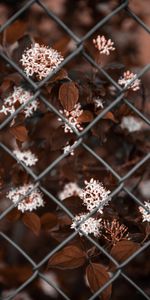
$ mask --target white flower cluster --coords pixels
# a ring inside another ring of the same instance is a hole
[[[32,76],[35,74],[39,80],[40,80],[48,76],[48,74],[57,68],[58,66],[64,59],[58,52],[58,51],[53,49],[47,46],[37,44],[36,42],[31,48],[25,50],[22,56],[21,62],[24,68],[25,72],[28,77]]]
[[[13,152],[16,157],[19,161],[24,163],[27,166],[31,166],[35,165],[38,160],[38,158],[29,150],[25,151],[15,150]]]
[[[142,122],[139,121],[139,120],[132,116],[126,116],[122,118],[121,125],[120,125],[122,129],[126,129],[130,132],[140,131],[142,128]]]
[[[71,145],[70,146],[68,141],[66,145],[63,149],[64,150],[64,154],[68,154],[71,153],[69,154],[73,156],[74,154],[74,150],[76,150],[71,148],[76,144],[77,144],[77,141],[76,141]]]
[[[19,208],[17,209],[23,212],[28,211],[28,210],[31,211],[41,206],[44,206],[44,202],[42,197],[42,193],[36,187],[27,197],[26,194],[29,193],[34,187],[34,185],[32,184],[29,184],[22,186],[11,190],[11,191],[8,192],[7,197],[10,200]],[[24,195],[25,197],[25,198],[19,202],[18,202]]]
[[[142,207],[140,205],[139,209],[142,215],[143,221],[143,222],[148,221],[146,222],[150,222],[150,202],[145,201],[144,203],[145,207],[147,210],[146,210]]]
[[[133,73],[128,70],[129,71],[124,72],[122,77],[120,77],[119,81],[118,79],[118,84],[122,86],[123,86],[123,88],[132,89],[130,90],[136,91],[140,89],[140,83],[141,81],[135,77],[137,76],[137,75]],[[133,83],[130,84],[131,80],[132,80],[135,79],[133,82]],[[127,86],[129,83],[130,85],[127,88]]]
[[[78,230],[79,227],[86,235],[91,234],[92,234],[96,237],[100,236],[100,230],[102,225],[101,224],[101,219],[96,219],[92,217],[89,217],[87,220],[83,221],[78,227],[78,223],[82,221],[82,220],[86,218],[87,214],[86,213],[82,213],[82,214],[75,216],[73,223],[71,224],[71,228],[77,230]],[[79,231],[79,233],[81,236],[83,235],[82,232]]]
[[[110,191],[105,189],[102,184],[98,180],[94,180],[93,177],[89,182],[85,180],[85,188],[79,190],[79,196],[83,201],[83,205],[87,206],[87,210],[92,211],[100,205],[100,206],[97,211],[102,214],[104,206],[107,205],[110,200],[108,197],[109,193],[110,195]],[[102,226],[102,224],[101,219],[97,219],[93,217],[89,217],[89,218],[79,225],[80,229],[86,234],[92,234],[96,237],[97,237],[101,234],[100,230]],[[76,215],[71,226],[71,228],[77,230],[78,228],[78,222],[82,221],[87,215],[86,213],[81,213],[83,214]],[[83,234],[79,232],[80,236],[81,235]]]
[[[66,119],[67,119],[74,129],[77,129],[81,131],[83,130],[83,128],[78,121],[79,116],[82,114],[83,110],[82,111],[81,107],[80,103],[79,103],[75,105],[73,110],[69,112],[70,111],[64,110],[65,111],[60,110],[60,113],[64,115]],[[73,131],[71,127],[66,123],[64,125],[64,132],[66,133],[70,132],[73,133]],[[60,121],[62,121],[62,119],[60,118],[57,119]]]
[[[108,200],[108,196],[110,193],[110,191],[105,189],[102,184],[98,180],[94,180],[93,178],[88,182],[89,181],[85,181],[85,188],[81,190],[80,197],[83,201],[83,204],[86,206],[89,211],[91,211],[100,205],[99,209],[98,210],[99,213],[102,213],[103,211],[104,206],[106,206],[110,200],[109,198]]]
[[[58,195],[59,199],[62,200],[63,200],[69,197],[74,196],[79,196],[81,192],[81,188],[75,183],[74,182],[70,182],[66,184],[65,184],[64,188]]]
[[[29,91],[25,90],[21,87],[18,87],[14,86],[14,90],[12,94],[6,98],[4,100],[4,106],[3,104],[1,111],[0,109],[0,113],[4,113],[6,116],[8,113],[12,114],[14,113],[16,109],[15,105],[20,104],[20,105],[25,104],[33,97],[33,93]],[[33,101],[26,105],[24,109],[23,107],[22,113],[23,112],[26,118],[29,117],[37,110],[38,106],[38,102],[37,100],[33,100]]]
[[[115,43],[111,41],[111,39],[106,40],[105,36],[102,36],[98,35],[96,39],[93,39],[93,42],[95,46],[101,54],[110,55],[110,51],[114,51],[115,49],[114,44]]]

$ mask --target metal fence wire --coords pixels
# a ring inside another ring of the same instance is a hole
[[[65,32],[70,37],[73,39],[76,45],[76,49],[72,53],[68,55],[58,68],[55,71],[38,83],[33,82],[30,78],[27,78],[24,72],[2,51],[0,53],[0,57],[11,66],[27,81],[34,92],[34,96],[24,105],[22,105],[0,125],[1,130],[21,111],[24,106],[38,97],[48,108],[50,110],[62,118],[63,121],[68,122],[53,105],[48,102],[41,92],[41,89],[48,80],[57,72],[75,57],[79,54],[83,56],[87,61],[106,77],[117,90],[118,94],[117,98],[106,108],[80,133],[75,131],[76,136],[78,141],[73,148],[75,148],[81,145],[113,174],[117,180],[118,184],[117,188],[111,193],[110,197],[115,196],[118,192],[122,190],[126,193],[139,205],[144,207],[140,200],[130,191],[124,185],[125,181],[139,169],[144,163],[149,161],[150,153],[148,154],[133,167],[126,175],[122,177],[104,160],[98,155],[87,145],[83,141],[84,136],[104,115],[122,101],[132,110],[145,122],[150,125],[149,119],[145,116],[129,101],[124,96],[125,89],[122,89],[107,73],[104,69],[93,60],[85,50],[83,44],[95,31],[103,26],[115,15],[124,10],[128,13],[128,15],[146,31],[150,34],[150,28],[133,12],[128,8],[129,1],[121,1],[118,6],[101,20],[89,31],[82,38],[78,38],[53,12],[49,10],[41,0],[32,0],[26,1],[23,6],[0,27],[0,34],[13,23],[18,17],[35,3],[39,5],[51,19],[57,23]],[[23,255],[26,260],[30,263],[33,269],[33,273],[31,277],[15,290],[13,294],[4,299],[13,299],[17,294],[28,286],[32,281],[38,277],[44,280],[51,286],[55,288],[62,298],[69,300],[70,299],[55,283],[50,281],[40,270],[40,269],[56,252],[62,248],[78,234],[79,229],[78,229],[51,251],[40,263],[36,264],[28,254],[18,245],[4,233],[0,232],[1,237],[7,241],[12,246]],[[148,300],[150,297],[129,277],[124,272],[123,268],[150,245],[150,242],[146,242],[142,247],[122,263],[120,264],[101,246],[90,236],[86,235],[86,238],[111,260],[116,265],[116,271],[107,283],[89,298],[91,300],[95,299],[113,282],[120,276],[121,276],[133,286],[142,297]],[[20,162],[21,165],[23,166],[27,173],[31,175],[35,184],[35,189],[38,185],[41,190],[45,194],[70,216],[72,219],[74,217],[71,212],[61,202],[42,186],[41,179],[57,165],[67,154],[62,154],[54,161],[40,174],[37,177],[32,170]],[[1,220],[15,207],[13,203],[11,206],[1,213],[0,220]],[[0,147],[16,160],[16,158],[8,148],[7,146],[0,142]],[[146,65],[136,77],[140,78],[150,69],[150,65]],[[95,211],[94,209],[87,217],[91,216]],[[134,78],[130,84],[135,80]]]

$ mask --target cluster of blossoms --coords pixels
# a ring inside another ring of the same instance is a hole
[[[83,113],[83,109],[82,111],[81,107],[80,103],[79,103],[75,105],[73,110],[69,112],[70,111],[64,110],[65,111],[60,110],[60,113],[63,114],[70,124],[74,129],[77,129],[81,131],[83,130],[83,128],[78,121],[79,116]],[[71,127],[66,123],[64,125],[64,132],[66,133],[70,132],[73,133],[73,131]],[[60,121],[62,121],[62,119],[60,118],[57,119]]]
[[[69,197],[74,196],[79,196],[81,192],[81,188],[75,183],[74,182],[70,182],[66,184],[65,184],[64,188],[58,195],[59,199],[62,200],[63,200]]]
[[[121,125],[120,125],[122,129],[126,129],[130,132],[140,131],[142,128],[142,122],[139,121],[139,120],[132,116],[126,116],[122,118]]]
[[[34,189],[34,184],[29,184],[13,189],[7,193],[7,198],[10,200],[19,208],[17,209],[23,212],[21,213],[23,213],[28,210],[31,211],[41,206],[44,206],[44,202],[43,200],[42,193],[36,188]],[[25,196],[25,198],[19,202],[20,198],[24,197]],[[30,192],[33,188],[34,190],[31,192]],[[28,193],[30,194],[26,196],[27,193],[28,194]]]
[[[110,51],[114,51],[115,49],[114,44],[115,43],[111,41],[111,39],[106,40],[105,36],[101,36],[99,35],[95,38],[97,39],[93,39],[94,46],[96,47],[101,54],[110,55]]]
[[[105,189],[102,184],[98,180],[94,180],[93,177],[89,182],[85,180],[85,188],[79,190],[79,196],[83,201],[83,203],[90,212],[97,208],[99,213],[102,214],[104,206],[107,205],[110,200],[108,196],[110,193],[110,191]],[[89,217],[89,218],[81,223],[80,228],[85,234],[90,234],[92,233],[97,238],[100,234],[100,228],[102,227],[101,220],[102,219],[98,219],[98,220],[93,217]],[[87,215],[88,214],[84,213],[79,215],[75,216],[74,220],[71,226],[71,228],[77,230],[78,226],[78,222],[82,221]]]
[[[118,84],[124,88],[130,89],[134,91],[136,91],[140,89],[140,82],[141,82],[137,77],[137,75],[132,72],[131,73],[128,69],[125,73],[124,71],[122,78],[121,76],[119,80],[118,79]],[[110,55],[110,52],[115,50],[114,44],[115,43],[111,41],[111,39],[106,40],[105,36],[101,36],[99,35],[95,38],[97,39],[93,39],[93,43],[95,47],[96,48],[97,48],[100,53],[101,54]],[[133,80],[134,80],[132,83],[130,82]]]
[[[71,224],[71,228],[76,230],[77,231],[79,227],[80,229],[80,230],[84,232],[86,235],[91,234],[92,234],[96,237],[100,236],[101,231],[101,219],[96,219],[92,217],[87,218],[84,222],[83,220],[86,218],[87,214],[86,213],[82,213],[82,214],[75,216],[73,223]],[[79,233],[82,237],[82,232],[79,231]],[[80,222],[83,221],[80,225],[77,224]]]
[[[47,46],[37,44],[36,42],[31,48],[25,50],[22,56],[21,62],[24,68],[25,72],[28,77],[32,76],[35,74],[39,80],[40,80],[48,76],[48,74],[57,68],[58,66],[64,59],[58,51],[53,49]]]
[[[35,165],[38,160],[38,158],[29,150],[25,151],[15,150],[13,152],[16,157],[18,160],[18,161],[22,162],[27,166],[31,166]]]
[[[80,197],[83,201],[83,203],[87,208],[87,210],[91,211],[96,208],[99,207],[98,210],[98,212],[102,214],[104,206],[106,206],[110,200],[111,199],[107,197],[110,193],[110,191],[105,189],[102,184],[98,180],[94,180],[93,178],[88,182],[89,181],[85,181],[85,188],[81,190]]]
[[[139,209],[142,215],[143,221],[143,222],[148,221],[146,222],[150,222],[150,202],[145,201],[144,204],[146,209],[144,209],[144,208],[140,206]]]
[[[13,114],[17,108],[16,108],[18,104],[23,105],[21,104],[25,104],[33,97],[33,93],[29,91],[25,90],[21,87],[18,87],[14,86],[14,89],[12,94],[6,98],[4,100],[4,106],[3,104],[1,111],[0,109],[0,113],[4,113],[6,116],[8,113]],[[29,117],[37,110],[38,106],[38,102],[37,100],[33,100],[33,101],[26,105],[22,110],[25,116],[25,118]]]
[[[112,222],[107,221],[109,220],[104,220],[103,223],[103,228],[105,232],[103,235],[106,240],[110,241],[114,245],[118,242],[123,239],[128,239],[128,235],[127,231],[128,229],[124,224],[120,225],[119,220],[118,222],[115,218]]]
[[[74,154],[74,150],[76,149],[72,148],[77,144],[77,141],[76,141],[71,145],[70,146],[68,141],[66,145],[63,149],[64,150],[64,154],[69,154],[73,156]]]
[[[140,89],[140,83],[141,81],[135,77],[137,77],[137,75],[133,73],[128,70],[129,71],[124,72],[122,77],[118,80],[118,84],[122,86],[123,86],[123,88],[132,89],[134,91],[136,91]],[[131,84],[131,82],[133,79],[134,81]]]

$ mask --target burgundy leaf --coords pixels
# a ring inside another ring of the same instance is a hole
[[[41,222],[39,216],[34,213],[25,213],[22,219],[23,219],[23,223],[36,235],[38,236],[40,232],[41,226]]]
[[[89,265],[88,265],[86,269],[86,274],[89,285],[92,292],[94,293],[100,289],[102,287],[109,281],[110,277],[106,269],[103,265],[97,263],[93,263]],[[112,290],[112,285],[110,284],[100,295],[100,299],[102,300],[106,300],[110,299],[111,294]]]
[[[86,259],[85,254],[82,250],[76,246],[72,245],[71,245],[64,248],[55,254],[51,257],[48,263],[48,268],[53,267],[61,269],[73,269],[77,268],[81,266],[85,263]]]
[[[67,111],[71,111],[74,107],[77,102],[79,97],[79,93],[78,89],[74,83],[72,82],[66,82],[68,83],[64,83],[60,86],[59,93],[59,99],[62,105]]]

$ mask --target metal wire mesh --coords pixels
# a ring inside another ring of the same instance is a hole
[[[117,88],[118,93],[118,97],[106,108],[81,132],[74,130],[78,142],[71,148],[75,148],[80,145],[93,156],[110,171],[117,180],[118,184],[117,188],[110,195],[111,198],[122,190],[126,193],[139,205],[144,207],[140,200],[130,191],[124,186],[126,180],[138,170],[143,164],[149,160],[150,154],[148,154],[141,160],[126,174],[122,177],[101,157],[94,152],[89,146],[84,143],[83,138],[86,133],[109,111],[122,101],[127,105],[145,122],[150,126],[150,121],[136,108],[124,96],[125,89],[122,89],[107,73],[107,72],[94,61],[85,50],[83,43],[98,29],[105,25],[111,18],[122,10],[126,10],[129,16],[135,20],[146,31],[150,34],[150,30],[146,24],[134,13],[129,9],[128,4],[129,1],[123,1],[110,13],[100,21],[86,34],[82,38],[78,38],[58,17],[43,4],[42,0],[32,0],[26,2],[21,9],[16,12],[13,16],[9,18],[5,24],[0,27],[0,34],[19,17],[24,12],[31,6],[36,3],[44,10],[46,14],[62,28],[68,36],[72,38],[76,44],[76,49],[69,55],[68,55],[55,72],[57,72],[75,57],[79,54],[83,56],[87,61],[106,77],[109,82]],[[56,252],[62,248],[78,234],[79,229],[73,233],[55,248],[37,264],[32,259],[27,253],[3,232],[0,232],[1,237],[5,240],[24,256],[24,257],[31,265],[33,269],[33,275],[18,288],[15,291],[12,295],[4,299],[12,299],[21,291],[25,288],[37,277],[41,278],[57,290],[58,293],[65,299],[70,299],[55,283],[50,281],[45,275],[40,272],[40,269],[49,258],[53,256]],[[3,60],[13,67],[28,83],[34,92],[34,96],[25,104],[22,105],[0,125],[1,130],[30,102],[38,97],[48,108],[51,111],[61,117],[63,121],[68,122],[52,104],[50,104],[42,94],[41,89],[44,85],[54,74],[54,72],[38,83],[33,82],[30,78],[27,78],[25,74],[5,53],[1,51],[0,56]],[[108,282],[89,298],[90,300],[94,299],[102,293],[104,289],[121,276],[127,281],[146,299],[150,299],[150,298],[133,280],[126,275],[122,268],[149,246],[150,242],[146,242],[142,247],[122,263],[120,264],[90,236],[85,237],[112,261],[116,267],[116,271]],[[24,163],[18,162],[23,166],[27,173],[31,175],[35,184],[35,189],[38,185],[43,193],[49,197],[53,201],[70,217],[73,218],[73,214],[54,196],[42,186],[41,181],[59,162],[65,158],[67,154],[63,154],[54,161],[42,172],[38,176],[29,168]],[[14,208],[14,203],[0,214],[0,221]],[[0,142],[0,147],[16,160],[16,158],[7,146]],[[150,69],[150,65],[146,65],[136,77],[140,78]],[[87,215],[87,218],[95,212],[95,210]]]

